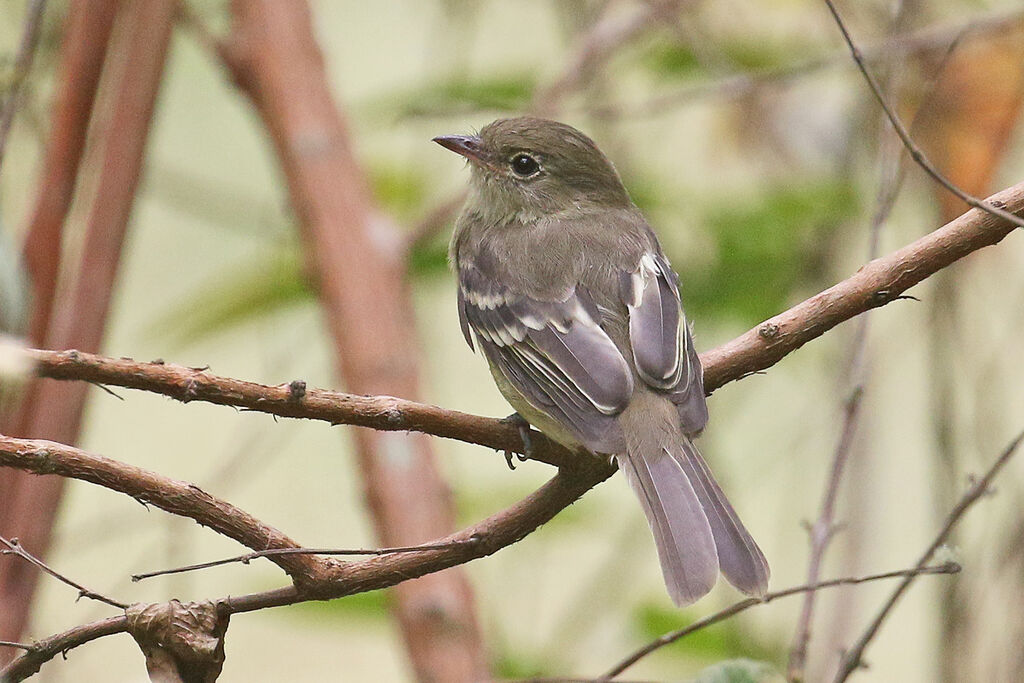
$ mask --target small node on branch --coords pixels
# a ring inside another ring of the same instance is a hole
[[[758,327],[758,336],[767,341],[774,340],[780,334],[780,328],[776,323],[767,322]]]
[[[289,401],[300,402],[306,396],[307,383],[303,380],[293,380],[288,383],[289,397]]]

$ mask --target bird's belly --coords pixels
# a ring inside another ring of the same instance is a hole
[[[549,416],[531,404],[519,390],[495,367],[489,364],[491,373],[500,392],[519,415],[525,419],[534,427],[553,440],[571,450],[576,450],[585,446],[566,428],[554,418]]]

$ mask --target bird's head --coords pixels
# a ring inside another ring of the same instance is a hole
[[[466,158],[470,163],[473,181],[470,205],[491,215],[528,222],[565,211],[626,207],[630,205],[629,197],[613,165],[589,137],[572,127],[562,123],[534,117],[498,119],[486,126],[476,135],[451,135],[435,137],[434,141]]]

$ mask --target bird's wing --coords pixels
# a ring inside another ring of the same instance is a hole
[[[458,304],[463,333],[472,348],[474,338],[491,362],[532,405],[558,420],[587,447],[597,452],[612,452],[617,446],[615,416],[625,408],[632,394],[633,380],[628,364],[600,324],[600,313],[583,288],[576,287],[549,302],[511,291],[471,264],[461,262]]]
[[[708,417],[703,388],[702,369],[681,304],[678,286],[678,278],[665,258],[655,252],[648,252],[641,257],[635,269],[620,274],[620,296],[629,313],[629,337],[637,374],[647,384],[653,388],[667,393],[678,409],[683,428],[689,434],[699,433],[704,427]]]

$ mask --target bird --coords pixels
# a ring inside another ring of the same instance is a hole
[[[702,368],[680,297],[680,283],[655,234],[633,202],[611,161],[586,134],[562,122],[524,116],[494,120],[475,135],[442,135],[432,140],[466,159],[471,170],[468,197],[456,221],[448,256],[458,279],[457,304],[460,327],[467,344],[484,355],[498,389],[524,421],[562,445],[613,457],[639,500],[653,534],[668,594],[677,607],[691,604],[712,590],[720,573],[738,590],[757,597],[766,594],[770,570],[764,555],[738,517],[694,443],[708,421]]]

